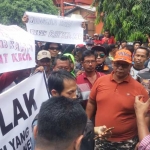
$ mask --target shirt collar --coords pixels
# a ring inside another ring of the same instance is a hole
[[[82,74],[84,79],[87,79],[86,73],[84,71],[83,74]],[[97,71],[95,71],[95,72],[97,76],[98,79],[98,75],[99,75]]]
[[[131,78],[132,78],[130,75],[129,73],[126,79],[125,78],[123,82],[128,82],[129,83]],[[110,79],[111,81],[115,81],[116,82],[113,77],[114,72],[112,70],[112,73],[110,75]]]

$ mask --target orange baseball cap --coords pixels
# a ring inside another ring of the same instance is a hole
[[[117,50],[115,57],[113,61],[124,61],[128,63],[132,63],[132,55],[130,51],[128,50],[123,49],[118,51]]]

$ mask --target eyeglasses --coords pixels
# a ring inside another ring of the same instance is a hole
[[[102,53],[100,54],[96,54],[97,58],[99,55],[100,58],[104,58],[105,56],[106,55]]]
[[[128,63],[126,63],[114,62],[114,66],[116,67],[120,67],[121,66],[123,68],[128,68],[130,64]]]
[[[95,60],[89,61],[88,60],[83,62],[86,64],[90,64],[91,63],[92,64],[96,62]]]
[[[49,47],[50,50],[59,50],[59,47]]]

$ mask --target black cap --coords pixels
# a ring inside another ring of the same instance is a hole
[[[96,51],[100,51],[104,52],[105,56],[107,54],[106,51],[106,49],[104,47],[100,46],[94,46],[94,48],[93,46],[91,50],[95,52]]]

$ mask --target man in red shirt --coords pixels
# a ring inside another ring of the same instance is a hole
[[[96,32],[94,35],[94,39],[93,42],[94,40],[94,45],[101,45],[101,40],[100,42],[99,36]]]
[[[111,44],[115,44],[116,42],[113,36],[111,36],[109,30],[105,30],[104,35],[104,36],[101,41],[101,44],[106,44],[110,45]]]
[[[94,84],[91,91],[87,105],[86,110],[87,115],[90,120],[95,114],[95,126],[105,125],[109,128],[114,127],[112,133],[112,137],[104,141],[96,140],[95,149],[98,150],[104,149],[105,150],[133,150],[138,142],[138,134],[136,121],[136,117],[134,107],[135,96],[140,95],[144,96],[143,101],[147,101],[148,97],[148,94],[144,87],[130,76],[129,72],[132,65],[131,52],[127,50],[118,50],[113,61],[113,72],[98,79]],[[145,117],[145,122],[147,122],[147,127],[149,124],[149,117]]]
[[[96,80],[100,77],[104,75],[103,73],[97,72],[95,71],[96,65],[96,56],[93,51],[85,50],[87,51],[83,52],[82,57],[82,65],[84,69],[85,72],[84,72],[77,77],[76,82],[78,86],[81,90],[82,95],[84,102],[83,101],[83,106],[85,109],[87,102],[88,98],[92,87]]]

